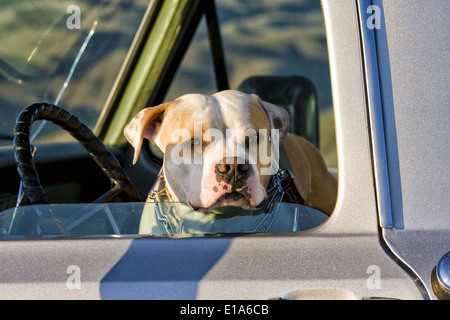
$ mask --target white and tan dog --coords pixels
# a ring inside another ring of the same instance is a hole
[[[282,169],[290,169],[295,178],[295,184],[307,205],[330,215],[334,208],[337,190],[337,181],[327,170],[325,163],[318,150],[305,139],[288,133],[289,129],[289,115],[283,108],[261,100],[256,96],[233,90],[226,90],[213,95],[187,94],[171,102],[164,103],[158,106],[144,109],[136,115],[124,129],[125,137],[135,149],[133,164],[137,161],[144,137],[157,145],[164,153],[163,171],[168,189],[173,199],[190,205],[195,209],[200,211],[221,206],[237,206],[247,209],[257,208],[267,196],[266,189],[273,171],[274,159],[279,157]]]

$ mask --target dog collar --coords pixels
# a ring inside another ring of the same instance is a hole
[[[294,177],[290,170],[280,169],[276,174],[280,182],[281,189],[284,193],[283,202],[291,203],[296,204],[305,205],[305,200],[301,195],[294,182]]]

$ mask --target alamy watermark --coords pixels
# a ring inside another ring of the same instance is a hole
[[[70,275],[69,276],[66,281],[66,287],[70,290],[77,289],[81,289],[81,268],[77,265],[71,265],[67,267],[66,273]]]
[[[371,15],[367,18],[366,23],[367,28],[372,29],[370,30],[376,29],[380,29],[381,27],[381,10],[379,6],[375,5],[371,5],[367,8],[366,13]]]
[[[81,10],[79,6],[75,5],[71,5],[66,8],[66,13],[70,14],[66,21],[66,25],[68,29],[81,29]],[[367,28],[372,29],[381,29],[381,8],[377,5],[371,5],[367,7],[366,13],[371,15],[366,19],[366,24]]]
[[[71,5],[67,7],[66,12],[66,13],[71,14],[67,19],[66,21],[66,25],[68,29],[81,29],[81,10],[79,6],[75,5]]]
[[[81,268],[77,265],[71,265],[67,267],[66,272],[69,275],[66,281],[66,287],[70,290],[81,289]],[[381,270],[379,266],[375,265],[371,265],[366,268],[366,273],[371,275],[366,279],[366,287],[370,290],[374,290],[381,289]]]
[[[366,279],[366,283],[368,290],[381,289],[381,270],[379,266],[375,265],[371,265],[367,268],[366,273],[371,275]]]
[[[171,141],[178,141],[178,143],[174,144],[170,152],[171,161],[177,165],[192,164],[202,164],[207,163],[208,159],[204,157],[204,151],[205,145],[214,149],[209,152],[217,155],[215,164],[249,164],[253,165],[257,164],[261,164],[260,175],[272,175],[274,166],[279,162],[279,129],[245,129],[226,129],[224,134],[220,129],[212,128],[202,131],[202,121],[194,121],[193,138],[190,130],[184,129],[177,129],[172,132]]]

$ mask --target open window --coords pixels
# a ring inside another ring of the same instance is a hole
[[[320,150],[329,171],[337,178],[337,161],[335,135],[328,56],[322,10],[319,2],[309,1],[298,3],[279,2],[253,3],[219,0],[215,2],[216,8],[209,6],[202,17],[166,95],[162,101],[171,101],[184,94],[193,93],[201,93],[212,94],[223,89],[236,89],[243,92],[257,94],[261,99],[285,108],[290,114],[290,132],[305,138]],[[150,150],[157,157],[163,158],[158,148],[150,143]],[[169,227],[178,230],[179,224],[174,221]],[[319,219],[315,227],[326,219]],[[145,228],[146,232],[151,233],[151,229]],[[298,230],[295,226],[289,230]],[[271,231],[287,231],[274,229]]]
[[[151,92],[144,100],[150,105],[172,100],[183,94],[195,92],[210,94],[229,88],[256,94],[262,99],[285,108],[291,116],[291,133],[302,136],[320,150],[329,171],[337,178],[336,150],[330,80],[325,33],[320,3],[316,1],[251,3],[226,0],[211,1],[191,1],[196,7],[187,6],[179,28],[171,26],[168,31],[182,30],[166,48],[165,60],[154,60],[161,72],[142,76],[157,78],[151,87],[143,88]],[[70,30],[64,25],[69,14],[55,10],[57,27],[53,30],[62,40],[60,46],[72,39],[64,34],[77,34],[69,46],[74,59],[60,62],[61,66],[40,75],[52,80],[44,91],[32,92],[21,101],[16,93],[18,107],[37,100],[61,101],[60,106],[72,107],[71,111],[92,128],[101,123],[98,133],[112,144],[141,194],[147,195],[160,166],[156,159],[161,156],[151,143],[145,146],[146,156],[138,167],[131,170],[129,150],[123,155],[120,143],[110,137],[111,131],[122,136],[123,125],[118,131],[117,126],[134,106],[135,101],[142,103],[141,91],[132,79],[135,70],[141,71],[138,56],[145,54],[146,47],[133,46],[140,41],[146,46],[145,39],[152,39],[152,23],[165,24],[149,18],[149,13],[161,13],[162,19],[173,12],[161,2],[156,1],[149,4],[138,2],[130,7],[124,4],[128,11],[117,11],[105,7],[92,11],[82,8],[82,12],[89,12],[80,30]],[[138,206],[89,205],[37,207],[32,219],[20,218],[30,216],[28,209],[20,212],[13,208],[3,212],[0,218],[5,235],[15,230],[16,235],[23,235],[20,223],[26,221],[25,230],[43,230],[41,223],[49,217],[62,223],[65,234],[126,234],[209,233],[242,233],[276,231],[299,231],[315,228],[328,218],[316,210],[305,206],[297,207],[287,204],[277,204],[278,196],[275,192],[268,205],[285,215],[271,216],[263,212],[240,212],[238,208],[233,209],[238,218],[227,224],[228,218],[234,218],[229,212],[218,219],[216,214],[201,217],[195,212],[190,212],[182,224],[175,212],[164,209],[165,204],[142,204]],[[88,159],[70,144],[64,146],[52,145],[48,152],[42,147],[37,155],[42,158],[43,149],[46,159],[40,169],[43,181],[50,175],[50,186],[46,186],[56,203],[89,202],[96,198],[92,193],[108,188],[108,181],[97,179],[103,174]],[[43,81],[22,78],[15,68],[3,68],[2,100],[6,96],[7,86],[19,92],[30,88],[39,89],[32,84]],[[43,143],[66,140],[57,127],[48,125],[36,141]],[[117,16],[134,21],[122,34],[115,24],[108,25],[113,10]],[[11,190],[18,190],[18,185],[1,189],[3,208],[11,207],[11,200],[18,198]],[[129,106],[100,109],[103,105],[114,104],[114,99]],[[2,170],[12,177],[14,168],[7,160]],[[7,56],[0,50],[10,66],[17,65],[17,57]],[[22,71],[34,75],[29,59]],[[68,185],[76,201],[61,190]],[[137,92],[135,96],[124,98],[130,88]],[[276,190],[281,181],[274,180],[272,188]],[[63,85],[61,92],[55,84],[59,80]],[[120,32],[119,41],[110,34]],[[141,35],[137,36],[146,26],[148,33]],[[32,51],[23,58],[35,58]],[[81,49],[91,53],[92,61]],[[99,228],[90,226],[88,221],[93,221]],[[125,60],[128,68],[119,68]],[[86,101],[91,101],[92,106],[86,107]],[[52,158],[54,153],[60,156],[56,159]],[[227,228],[239,224],[239,228]],[[180,204],[178,210],[185,210]]]

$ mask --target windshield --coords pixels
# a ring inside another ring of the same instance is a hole
[[[0,129],[1,145],[10,145],[16,117],[25,106],[35,102],[47,102],[56,104],[74,114],[85,124],[93,128],[106,101],[148,6],[149,0],[139,0],[131,2],[126,0],[108,1],[83,0],[77,1],[75,6],[73,1],[23,0],[2,1],[0,9],[0,102],[2,113],[0,120]],[[36,141],[44,142],[66,141],[72,138],[64,133],[55,126],[45,126]]]
[[[128,235],[154,235],[183,234],[200,235],[205,234],[275,232],[305,231],[316,227],[323,223],[327,218],[322,212],[298,204],[280,203],[271,211],[265,212],[246,210],[235,208],[220,208],[210,212],[201,213],[193,210],[187,205],[180,203],[148,203],[75,204],[62,204],[27,206],[9,209],[4,211],[0,214],[0,239],[4,239],[31,236]]]

